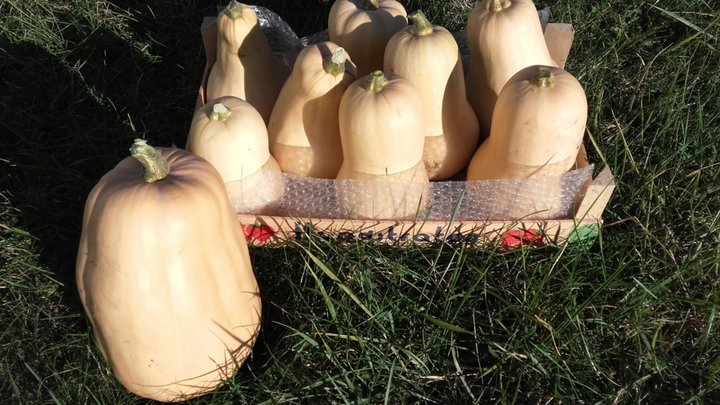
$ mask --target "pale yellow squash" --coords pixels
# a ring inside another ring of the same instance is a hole
[[[211,391],[229,379],[250,354],[260,328],[261,302],[243,233],[228,202],[223,182],[215,168],[203,159],[177,148],[153,148],[137,139],[131,151],[134,157],[128,157],[102,177],[90,193],[86,201],[76,265],[76,280],[79,294],[101,352],[122,384],[136,395],[164,402],[185,400]]]
[[[346,49],[357,67],[359,77],[364,76],[375,70],[382,70],[384,53],[387,42],[394,34],[404,28],[407,24],[407,13],[404,7],[400,2],[393,0],[335,0],[328,15],[328,34],[331,41]]]
[[[520,195],[527,194],[542,197],[525,201],[529,205],[513,207],[519,215],[526,215],[532,212],[543,211],[547,214],[552,214],[552,209],[560,207],[556,198],[562,194],[560,177],[574,166],[582,143],[587,120],[587,98],[582,86],[575,77],[566,71],[552,66],[531,66],[521,70],[513,76],[502,90],[496,104],[490,136],[480,145],[469,166],[467,180],[524,179],[542,176],[556,177],[557,181],[543,184],[546,190],[531,190],[520,182],[517,189],[506,189],[510,193]]]
[[[384,71],[398,74],[410,80],[420,92],[424,112],[422,118],[425,126],[429,128],[430,134],[425,138],[424,159],[429,178],[433,180],[446,179],[456,174],[466,167],[477,147],[479,138],[479,130],[477,118],[467,99],[463,67],[457,42],[451,33],[443,27],[431,24],[420,10],[408,16],[413,23],[396,34],[388,41],[384,58]]]
[[[321,42],[304,48],[297,57],[291,74],[283,87],[273,110],[268,127],[270,152],[284,172],[302,176],[321,178],[335,178],[342,162],[342,153],[338,117],[339,104],[345,89],[356,79],[357,71],[344,49],[331,42]]]
[[[280,90],[290,70],[274,55],[266,38],[261,30],[256,13],[250,6],[231,0],[227,7],[217,15],[217,45],[216,58],[210,70],[206,87],[206,101],[225,96],[234,96],[247,101],[255,107],[267,123]]]
[[[207,160],[216,167],[226,184],[229,196],[236,211],[244,213],[271,213],[284,193],[284,182],[279,165],[271,155],[269,149],[267,129],[261,116],[250,103],[233,96],[227,96],[212,100],[194,113],[186,145],[187,150]]]
[[[509,78],[523,68],[533,65],[542,65],[557,66],[550,56],[544,37],[537,10],[532,0],[483,0],[476,5],[467,18],[467,37],[469,50],[468,69],[466,76],[467,95],[480,123],[481,139],[489,134],[495,103],[499,93]]]
[[[337,193],[340,206],[348,216],[356,218],[401,218],[410,217],[421,211],[429,200],[429,181],[423,160],[424,138],[430,132],[423,124],[421,117],[423,113],[420,95],[415,86],[407,79],[395,74],[376,71],[359,79],[349,86],[342,98],[339,111],[340,131],[344,160],[337,177]],[[342,180],[360,180],[355,182]]]

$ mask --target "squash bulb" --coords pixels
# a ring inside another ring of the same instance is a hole
[[[410,81],[398,75],[383,72],[378,70],[356,81],[348,87],[341,101],[339,111],[340,129],[344,160],[337,177],[336,192],[341,209],[351,218],[388,219],[412,217],[422,212],[430,197],[429,181],[423,160],[424,139],[428,132],[421,119],[423,111],[418,91]]]
[[[357,67],[359,77],[364,76],[375,70],[383,70],[383,60],[386,44],[393,34],[404,28],[407,24],[407,13],[403,5],[395,0],[335,0],[329,12],[328,19],[328,30],[329,40],[346,49]]]
[[[101,352],[120,382],[129,390],[139,396],[165,402],[186,400],[212,391],[229,379],[250,354],[260,328],[261,304],[258,285],[254,276],[245,239],[227,199],[223,181],[215,168],[203,159],[177,148],[154,148],[137,139],[129,156],[102,177],[92,190],[86,201],[76,265],[76,282],[81,300]]]
[[[245,213],[259,213],[270,214],[274,212],[284,192],[284,180],[279,166],[269,151],[267,129],[258,111],[249,103],[236,97],[226,96],[211,101],[196,111],[192,120],[186,146],[187,150],[209,161],[219,172],[226,184],[228,195],[236,212]]]

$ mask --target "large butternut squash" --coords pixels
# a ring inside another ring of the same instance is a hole
[[[342,152],[338,116],[339,103],[345,90],[356,78],[357,70],[344,49],[331,42],[324,42],[310,45],[301,51],[297,58],[290,76],[284,85],[273,110],[268,127],[270,152],[277,161],[283,172],[304,176],[323,178],[335,178],[342,162]]]
[[[395,34],[389,41],[385,50],[384,63],[384,70],[398,74],[410,80],[420,92],[423,109],[422,120],[431,133],[425,138],[424,159],[429,178],[433,180],[446,179],[458,173],[467,165],[478,145],[479,131],[477,118],[467,99],[463,67],[457,42],[449,31],[440,26],[433,26],[420,10],[409,15],[412,24]]]
[[[543,65],[556,66],[549,53],[544,37],[537,10],[532,0],[483,0],[476,5],[467,18],[467,35],[469,51],[468,68],[466,80],[468,98],[479,120],[482,139],[489,134],[495,103],[501,90],[510,77],[525,67],[533,65]]]
[[[244,237],[227,199],[223,181],[215,168],[204,160],[183,150],[174,148],[152,148],[143,141],[136,139],[131,155],[103,176],[90,193],[86,201],[76,267],[76,278],[79,294],[101,352],[122,384],[136,395],[160,401],[181,401],[212,391],[231,377],[251,352],[260,328],[261,302]]]

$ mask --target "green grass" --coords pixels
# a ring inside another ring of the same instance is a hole
[[[567,69],[577,76],[587,91],[590,112],[586,142],[592,162],[612,167],[618,188],[606,211],[601,237],[590,246],[570,245],[504,251],[450,246],[399,249],[362,243],[344,244],[317,239],[278,248],[254,248],[251,254],[264,299],[263,330],[252,357],[226,386],[192,403],[689,403],[720,402],[720,213],[720,52],[720,15],[711,2],[693,0],[587,2],[548,1],[555,21],[572,22],[577,30]],[[145,403],[119,386],[96,349],[74,285],[74,265],[84,199],[99,177],[125,156],[132,139],[142,135],[158,145],[183,145],[204,61],[198,29],[203,16],[212,14],[219,2],[184,1],[74,0],[35,2],[8,0],[0,3],[0,358],[0,397],[6,403]],[[301,35],[323,29],[329,2],[266,1],[259,3],[281,13]],[[431,19],[457,31],[473,2],[405,1],[408,9],[422,8]]]

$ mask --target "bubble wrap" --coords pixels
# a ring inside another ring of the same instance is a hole
[[[451,219],[463,221],[471,221],[569,218],[573,213],[573,208],[584,187],[592,180],[593,164],[581,169],[572,170],[561,176],[540,176],[527,179],[472,181],[443,181],[424,184],[377,181],[370,185],[368,180],[340,180],[309,178],[283,173],[258,173],[251,183],[262,186],[250,195],[239,192],[239,183],[228,184],[229,196],[234,209],[239,213],[277,215],[305,218],[353,219],[361,217],[351,208],[360,205],[376,205],[378,214],[374,219],[402,219],[446,221]],[[280,54],[295,55],[307,45],[328,40],[327,30],[300,38],[281,17],[264,7],[253,6],[258,16],[261,27],[274,51]],[[455,36],[463,56],[467,58],[467,40],[464,32],[456,32]],[[417,207],[401,216],[384,208],[400,205]],[[550,20],[550,10],[546,8],[538,12],[543,26]]]
[[[373,219],[416,219],[445,221],[451,219],[467,221],[534,219],[558,219],[571,217],[578,196],[592,178],[594,164],[584,168],[570,171],[561,176],[540,176],[527,179],[473,181],[447,181],[431,182],[427,185],[386,181],[377,181],[369,187],[369,181],[322,179],[303,177],[290,174],[264,173],[261,182],[264,188],[275,190],[278,186],[284,188],[281,197],[274,199],[278,194],[261,191],[254,193],[253,200],[249,205],[242,194],[229,195],[237,213],[291,216],[301,218],[321,218],[350,219],[361,218],[352,209],[354,201],[340,200],[339,196],[350,195],[363,203],[371,202],[380,206],[397,205],[397,195],[410,196],[401,203],[419,208],[408,215],[379,215]],[[393,190],[392,195],[381,195],[375,190]],[[263,196],[267,200],[258,204],[257,199]],[[354,190],[350,194],[342,190]],[[424,191],[429,186],[429,192]]]

